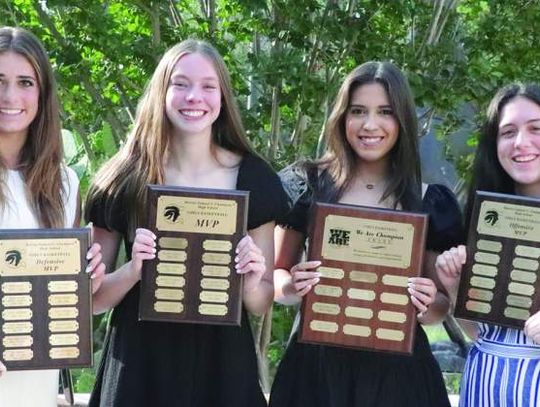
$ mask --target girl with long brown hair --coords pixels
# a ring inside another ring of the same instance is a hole
[[[273,296],[272,266],[274,222],[287,210],[286,197],[279,179],[267,163],[256,155],[247,141],[233,95],[229,76],[221,57],[213,47],[203,41],[187,40],[168,49],[159,63],[139,104],[134,126],[121,150],[98,174],[90,190],[86,209],[87,217],[93,221],[95,238],[102,243],[107,264],[114,264],[120,242],[124,242],[130,261],[106,277],[100,289],[94,296],[95,313],[114,307],[103,356],[90,406],[179,406],[250,407],[265,406],[266,402],[259,386],[256,355],[247,313],[262,314],[270,307]],[[237,271],[244,275],[242,327],[138,321],[139,284],[142,262],[155,256],[155,234],[143,228],[146,203],[145,189],[148,183],[205,188],[250,190],[247,234],[237,246]]]
[[[61,228],[78,227],[80,222],[80,202],[77,175],[62,162],[63,156],[60,128],[60,118],[54,78],[49,60],[39,40],[29,32],[20,28],[2,27],[0,31],[0,229],[43,228]],[[22,405],[27,406],[57,406],[58,370],[6,372],[0,356],[0,402],[2,406]],[[99,245],[93,244],[86,257],[91,258],[88,270],[93,272],[93,289],[97,290],[104,274]]]
[[[410,299],[419,311],[419,323],[430,323],[442,319],[448,308],[447,298],[435,287],[433,269],[434,255],[456,242],[460,219],[460,212],[454,197],[448,189],[440,185],[421,185],[417,137],[417,122],[414,102],[406,78],[398,68],[388,62],[368,62],[354,69],[344,80],[326,126],[326,152],[320,160],[293,166],[283,173],[285,183],[294,194],[295,205],[282,226],[276,227],[275,236],[276,251],[275,270],[276,300],[286,304],[295,304],[319,282],[321,275],[317,271],[320,261],[301,261],[313,203],[317,201],[426,212],[430,215],[424,273],[427,277],[409,278]],[[270,399],[271,407],[328,407],[379,407],[429,407],[449,405],[440,370],[430,350],[424,331],[419,326],[415,339],[413,356],[405,356],[299,343],[294,332],[276,375]]]

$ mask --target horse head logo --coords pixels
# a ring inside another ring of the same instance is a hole
[[[12,267],[16,267],[20,264],[22,257],[21,252],[17,250],[10,250],[5,253],[5,262],[9,264],[8,265]]]
[[[484,217],[484,221],[488,224],[492,226],[493,226],[498,222],[499,216],[497,211],[493,210],[488,210],[490,211],[487,211]]]
[[[173,223],[175,223],[178,219],[180,215],[180,211],[179,208],[173,205],[170,205],[165,207],[164,216],[167,220]]]

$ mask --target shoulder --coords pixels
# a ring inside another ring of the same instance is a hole
[[[271,166],[262,158],[248,153],[243,159],[240,165],[237,186],[239,190],[245,190],[250,192],[249,201],[248,229],[252,229],[271,221],[277,221],[283,217],[287,212],[289,207],[287,195],[284,190],[280,179]]]

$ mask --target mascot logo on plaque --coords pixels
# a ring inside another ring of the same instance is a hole
[[[9,250],[5,252],[5,256],[4,257],[6,265],[11,268],[16,268],[23,265],[25,263],[21,263],[22,257],[22,253],[18,250],[12,249],[14,250]]]
[[[168,223],[176,223],[179,221],[180,215],[180,210],[177,206],[171,205],[164,207],[164,211],[163,215],[165,219]]]
[[[328,240],[328,244],[336,245],[341,246],[347,246],[349,245],[350,237],[350,231],[348,231],[340,229],[330,229],[330,235]]]
[[[484,220],[488,225],[493,226],[497,223],[499,219],[499,215],[497,211],[495,210],[490,210],[488,211],[487,211],[484,217]]]

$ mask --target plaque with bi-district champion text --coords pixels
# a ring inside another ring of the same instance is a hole
[[[527,319],[540,309],[540,296],[538,292],[538,279],[540,259],[540,200],[531,198],[477,191],[472,212],[467,242],[467,261],[463,268],[456,302],[455,317],[491,323],[521,329]]]
[[[302,318],[299,339],[304,342],[410,354],[413,346],[416,322],[416,309],[409,299],[408,278],[420,276],[423,262],[427,221],[427,215],[347,205],[315,203],[309,239],[309,259],[323,262],[318,270],[321,274],[320,282],[305,296],[302,305]]]
[[[148,185],[148,202],[147,227],[154,232],[157,237],[156,258],[143,263],[139,316],[141,320],[217,324],[240,325],[241,317],[243,280],[235,271],[235,252],[237,244],[246,233],[249,192],[233,190],[201,189],[166,186]]]
[[[90,275],[86,272],[87,262],[86,257],[90,240],[90,229],[52,229],[0,230],[0,359],[6,366],[8,370],[47,369],[67,367],[86,367],[92,365],[92,316]]]

